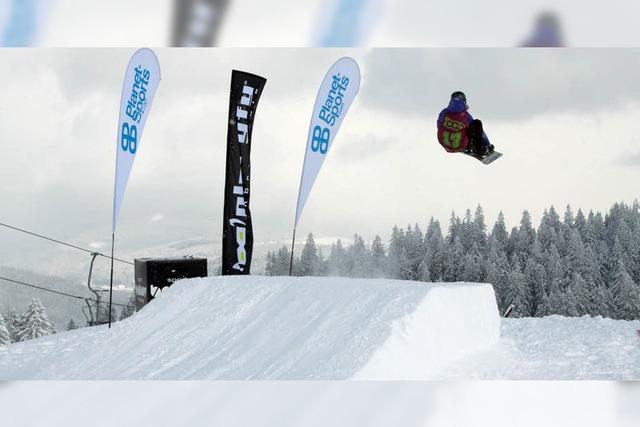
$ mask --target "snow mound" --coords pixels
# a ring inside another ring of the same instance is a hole
[[[492,286],[484,284],[433,284],[400,281],[332,278],[283,278],[248,276],[183,280],[178,282],[133,317],[113,325],[111,331],[104,327],[86,328],[0,348],[0,379],[279,379],[283,380],[380,379],[431,379],[449,363],[468,354],[489,349],[499,339],[500,321]]]

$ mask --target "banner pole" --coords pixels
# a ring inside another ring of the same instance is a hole
[[[112,232],[111,258],[110,280],[109,301],[109,320],[108,324],[109,329],[111,328],[111,324],[112,320],[111,316],[112,304],[113,278],[114,266],[114,248],[115,236],[115,232]]]
[[[294,226],[293,233],[292,244],[290,261],[289,272],[289,276],[292,276],[293,263],[294,257],[295,240],[296,234],[296,229]]]

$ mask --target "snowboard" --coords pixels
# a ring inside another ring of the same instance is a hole
[[[483,158],[479,158],[470,153],[466,153],[466,151],[464,154],[469,156],[478,160],[484,164],[487,165],[502,157],[502,153],[500,153],[496,151],[495,151],[491,153],[482,157]]]

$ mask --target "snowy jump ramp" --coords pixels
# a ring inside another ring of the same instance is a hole
[[[0,348],[0,379],[128,379],[319,380],[352,379],[418,380],[434,378],[449,364],[457,359],[489,348],[499,340],[500,320],[492,286],[485,284],[435,284],[383,280],[330,278],[296,278],[237,276],[185,280],[178,282],[133,317],[114,324],[110,331],[104,326],[77,330]]]

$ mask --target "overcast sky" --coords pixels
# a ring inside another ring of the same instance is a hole
[[[632,202],[638,196],[637,184],[640,180],[640,138],[637,121],[640,111],[640,50],[437,50],[422,49],[328,50],[296,49],[158,50],[163,77],[131,176],[120,219],[118,246],[122,250],[193,238],[220,239],[221,231],[228,96],[231,69],[235,68],[263,75],[268,81],[257,112],[252,149],[252,207],[256,242],[290,239],[309,120],[318,87],[327,69],[341,56],[349,54],[359,62],[363,75],[361,90],[334,143],[307,204],[299,228],[300,237],[311,231],[320,237],[350,237],[355,231],[370,239],[378,232],[386,238],[393,224],[426,223],[432,215],[441,220],[445,229],[452,209],[460,215],[480,202],[490,223],[502,209],[510,226],[517,225],[523,209],[529,209],[537,223],[544,208],[552,204],[562,211],[568,202],[575,208],[606,210],[616,201]],[[123,76],[133,49],[33,50],[0,50],[0,192],[0,220],[85,245],[109,241],[118,107]],[[488,167],[466,156],[446,154],[436,141],[435,120],[454,90],[465,90],[473,114],[484,121],[487,134],[504,157]],[[0,256],[19,253],[25,238],[0,229]]]
[[[335,4],[364,10],[362,46],[434,46],[438,47],[505,46],[519,45],[531,33],[535,16],[542,10],[555,11],[561,19],[567,42],[570,46],[591,47],[640,46],[640,31],[637,25],[637,18],[640,13],[640,2],[627,0],[588,1],[578,0],[458,0],[454,4],[435,0],[370,0],[349,3],[345,0],[230,0],[230,6],[218,42],[223,46],[308,46],[317,40],[327,21],[331,21]],[[47,46],[166,46],[169,40],[173,0],[42,0],[48,7],[42,11],[40,44]],[[3,12],[13,0],[0,0],[0,30],[7,14]]]

